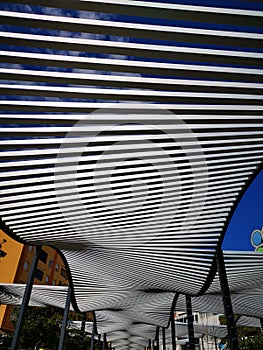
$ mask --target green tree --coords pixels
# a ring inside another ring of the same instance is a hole
[[[48,307],[43,308],[37,307],[28,307],[21,334],[20,341],[21,346],[25,348],[33,348],[40,343],[44,343],[46,347],[51,348],[56,348],[58,343],[59,338],[61,321],[63,316],[63,310],[58,308]],[[19,312],[19,308],[14,309],[14,325],[15,325]]]
[[[20,338],[20,344],[22,348],[28,349],[32,349],[36,346],[43,344],[44,348],[54,350],[58,348],[59,339],[63,316],[63,309],[52,307],[29,307],[27,310]],[[67,350],[78,350],[80,339],[80,330],[76,329],[68,328],[66,333],[65,344],[64,348]],[[13,310],[13,323],[15,325],[19,312],[19,306]],[[84,341],[86,348],[90,341],[91,340],[85,336]],[[78,315],[74,314],[74,319],[79,319]]]
[[[237,331],[239,346],[240,350],[262,350],[263,348],[263,334],[260,328],[243,326],[238,326],[237,324]],[[219,317],[220,323],[221,324],[226,325],[226,319],[223,315]],[[225,341],[227,345],[228,343],[228,339],[226,337]],[[237,319],[238,316],[234,317]]]

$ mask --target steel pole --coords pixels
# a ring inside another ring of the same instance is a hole
[[[162,327],[162,338],[163,350],[166,350],[166,338],[165,329],[166,328]]]
[[[176,339],[175,324],[174,317],[175,316],[171,317],[171,330],[172,346],[172,350],[176,350]]]
[[[154,342],[155,346],[155,350],[159,350],[159,326],[157,326],[156,329],[156,333]]]
[[[202,350],[205,350],[204,343],[204,333],[201,338]]]
[[[93,322],[92,331],[91,342],[90,346],[90,350],[94,350],[95,335],[95,331],[96,327],[95,320]]]
[[[187,295],[186,296],[186,307],[187,311],[188,329],[189,344],[188,349],[191,350],[195,350],[195,342],[194,333],[193,318],[192,311],[191,296]]]
[[[106,334],[104,332],[103,337],[103,343],[102,346],[103,344],[102,350],[107,350],[106,338]]]
[[[29,302],[31,294],[33,284],[34,280],[34,275],[36,267],[37,267],[39,255],[41,247],[42,246],[37,246],[35,250],[34,256],[32,262],[32,263],[28,277],[27,283],[25,289],[21,306],[14,334],[12,341],[11,348],[11,350],[18,350],[21,333],[25,318],[26,312]]]
[[[218,338],[214,337],[215,349],[216,350],[217,348],[217,339]]]
[[[228,333],[230,344],[230,350],[237,350],[239,349],[236,328],[233,311],[229,287],[227,277],[225,266],[224,258],[222,249],[221,248],[217,250],[217,263],[218,271],[220,282],[223,301],[225,314],[226,318]]]
[[[172,346],[172,350],[176,350],[176,336],[175,327],[174,314],[176,305],[179,295],[177,292],[174,297],[173,303],[172,305],[170,317],[171,329]]]
[[[71,294],[71,290],[70,286],[68,286],[68,290],[67,297],[65,305],[64,313],[63,318],[61,331],[60,336],[59,345],[58,350],[63,350],[65,338],[66,333],[66,329],[68,320],[68,315],[70,306]]]
[[[98,335],[99,349],[102,350],[102,343],[101,338],[101,334]]]
[[[151,350],[151,339],[149,339],[148,344],[148,349]]]
[[[78,348],[79,350],[83,350],[84,342],[85,333],[86,317],[86,313],[82,313],[81,332],[80,330],[80,340]]]

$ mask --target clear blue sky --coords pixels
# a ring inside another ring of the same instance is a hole
[[[263,170],[262,170],[245,193],[240,202],[231,220],[226,233],[223,244],[223,249],[236,250],[255,250],[250,241],[250,236],[253,230],[257,229],[261,230],[263,226]]]

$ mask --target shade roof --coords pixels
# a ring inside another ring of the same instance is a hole
[[[119,309],[107,309],[95,311],[96,326],[99,334],[106,333],[109,341],[116,347],[123,346],[122,341],[129,347],[140,345],[147,346],[149,338],[154,340],[157,326],[168,327],[166,334],[167,340],[169,344],[170,330],[170,313],[175,295],[171,293],[148,293],[141,291],[136,293],[127,291],[119,292],[119,298],[126,299],[126,303],[123,302]],[[249,253],[231,252],[225,251],[226,267],[231,293],[232,304],[234,313],[243,316],[238,319],[237,324],[260,328],[259,318],[263,316],[261,308],[263,295],[263,288],[258,271],[263,259],[262,255],[255,253],[254,262],[249,270],[250,278],[245,289],[242,285],[248,276],[238,273],[243,264],[240,260],[240,254],[249,258]],[[192,306],[193,312],[204,312],[218,314],[223,314],[224,310],[219,281],[216,275],[210,288],[204,295],[197,297],[192,297]],[[67,292],[67,287],[34,285],[30,301],[31,306],[45,306],[50,305],[64,308]],[[0,284],[0,302],[4,304],[20,305],[26,285],[9,284]],[[208,334],[218,337],[225,337],[227,333],[225,327],[217,326],[210,324],[194,324],[196,337]],[[111,291],[104,295],[100,295],[100,291],[87,286],[83,287],[82,292],[90,301],[89,305],[92,311],[93,301],[103,297],[107,299],[113,295]],[[180,312],[185,311],[186,303],[184,294],[178,296],[175,306],[175,311]],[[176,322],[176,334],[180,337],[187,336],[187,325]],[[87,332],[91,333],[91,327],[88,323]],[[235,288],[238,283],[241,287],[239,289]]]
[[[25,244],[50,245],[60,250],[67,265],[73,290],[73,305],[79,311],[127,309],[134,321],[166,325],[175,293],[199,295],[208,289],[216,272],[215,253],[220,246],[228,223],[237,203],[262,166],[263,141],[262,92],[262,10],[259,5],[253,9],[225,4],[220,7],[124,0],[110,1],[46,1],[25,0],[7,2],[0,11],[2,26],[0,34],[1,78],[1,121],[0,130],[1,170],[1,196],[0,212],[3,230]],[[240,284],[247,288],[252,278],[249,258],[245,253],[239,256],[242,266],[237,267],[245,277]],[[239,289],[235,275],[230,273],[231,287]],[[252,253],[251,261],[259,259],[262,268],[261,255]],[[210,288],[211,292],[217,289],[215,281]],[[144,305],[143,315],[137,311]]]

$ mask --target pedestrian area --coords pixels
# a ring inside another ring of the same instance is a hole
[[[229,336],[231,349],[238,350],[233,313],[243,315],[238,322],[258,324],[263,317],[263,285],[262,281],[263,255],[261,251],[239,251],[221,250],[227,228],[239,202],[262,168],[263,143],[262,90],[262,25],[263,9],[257,1],[254,10],[246,1],[242,6],[230,1],[202,6],[193,1],[187,1],[77,0],[44,1],[26,0],[10,0],[0,10],[1,101],[0,131],[1,169],[1,229],[17,241],[39,247],[49,245],[59,250],[66,264],[70,282],[69,287],[33,285],[29,304],[39,306],[53,305],[82,312],[94,311],[94,327],[87,325],[89,334],[105,335],[116,350],[141,349],[149,346],[149,340],[159,342],[159,334],[165,349],[165,339],[169,338],[175,350],[174,311],[186,311],[189,326],[182,325],[176,329],[189,338],[189,349],[194,350],[194,335],[203,334],[203,330],[193,326],[192,312],[225,313],[228,326],[212,330],[217,337]],[[13,305],[22,304],[25,285],[0,284],[0,303]],[[13,350],[18,348],[18,339],[13,342]]]

